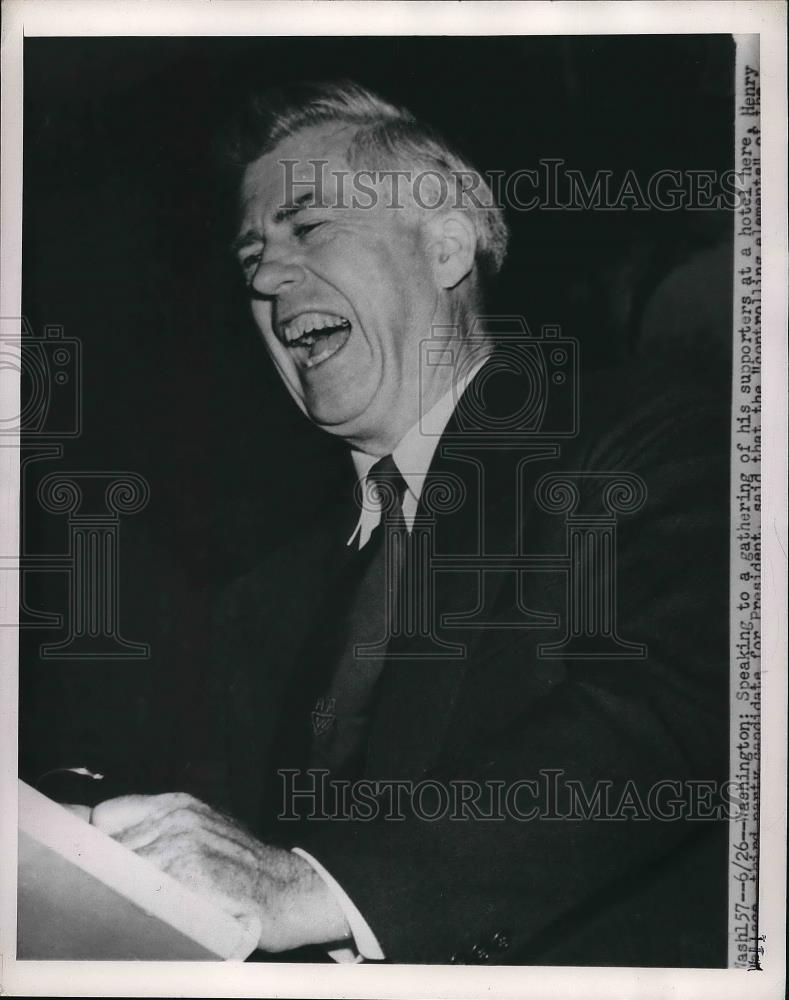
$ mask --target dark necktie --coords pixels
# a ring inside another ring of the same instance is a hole
[[[347,617],[336,665],[327,690],[318,701],[312,714],[313,737],[310,767],[330,769],[333,776],[353,774],[363,753],[375,691],[384,663],[382,646],[371,656],[362,648],[385,642],[391,617],[395,613],[398,587],[408,536],[402,509],[403,498],[407,485],[390,455],[375,463],[368,474],[363,502],[374,503],[381,511],[381,519],[364,548],[354,554],[353,572],[348,583]]]

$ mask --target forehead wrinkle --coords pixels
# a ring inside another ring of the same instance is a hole
[[[360,146],[357,142],[361,128],[357,123],[331,122],[305,128],[285,138],[274,148],[249,165],[242,186],[242,218],[256,242],[265,242],[264,231],[287,223],[299,208],[321,207],[321,200],[315,198],[315,185],[294,198],[291,204],[283,204],[284,160],[295,161],[291,178],[300,186],[316,181],[316,171],[321,170],[320,192],[323,196],[323,207],[332,207],[340,220],[367,228],[380,226],[384,216],[395,216],[397,222],[412,222],[413,208],[407,196],[397,210],[387,205],[388,198],[380,177],[372,184],[380,192],[375,206],[363,209],[345,203],[344,195],[342,205],[332,204],[345,183],[333,173],[360,170],[359,158],[367,161],[366,171],[382,170],[381,151],[372,151]],[[397,158],[385,156],[384,162],[392,160],[401,166]],[[275,198],[279,206],[268,207]],[[391,212],[381,212],[384,207],[392,208]]]
[[[242,182],[240,214],[242,221],[251,218],[250,229],[255,225],[262,231],[266,223],[278,227],[291,220],[292,216],[304,208],[328,207],[332,202],[332,193],[337,184],[331,170],[325,170],[317,181],[315,164],[310,164],[312,174],[308,177],[299,176],[306,172],[309,160],[302,158],[301,163],[303,170],[297,169],[292,176],[293,183],[299,186],[306,184],[313,185],[285,203],[285,191],[279,181],[284,179],[284,171],[278,179],[270,171],[276,166],[282,167],[284,157],[280,156],[274,163],[264,164],[259,161],[247,168],[247,175]],[[332,169],[337,169],[339,164],[328,161]],[[312,157],[313,160],[325,161],[327,157]]]

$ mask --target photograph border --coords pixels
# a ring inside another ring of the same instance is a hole
[[[399,997],[534,996],[602,998],[665,997],[780,997],[785,979],[786,708],[787,694],[786,636],[787,296],[787,198],[786,7],[781,3],[666,2],[556,3],[293,2],[153,0],[147,2],[46,0],[8,0],[2,9],[2,124],[0,321],[21,324],[22,152],[22,49],[24,36],[487,35],[595,35],[729,33],[739,38],[738,55],[750,52],[744,36],[759,36],[761,107],[762,399],[761,422],[761,663],[756,657],[752,683],[761,684],[761,759],[758,794],[758,916],[759,970],[721,970],[601,968],[302,965],[150,962],[16,962],[16,876],[18,631],[0,628],[0,830],[0,992],[21,996],[226,996]],[[19,443],[7,435],[0,448],[3,559],[18,557],[19,513]],[[0,605],[7,621],[13,620],[19,597],[15,573],[0,573]],[[3,412],[19,412],[18,371],[0,370]],[[744,288],[735,280],[733,326],[735,331]],[[744,241],[735,235],[735,260]],[[741,621],[732,607],[732,628]],[[732,716],[732,734],[741,719]],[[737,115],[737,136],[744,125]]]

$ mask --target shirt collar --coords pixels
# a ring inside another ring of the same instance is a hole
[[[392,456],[415,501],[419,501],[427,473],[440,438],[467,386],[488,359],[487,356],[479,361],[439,399],[437,403],[412,426],[392,452]],[[354,449],[351,454],[358,480],[364,479],[379,458]]]

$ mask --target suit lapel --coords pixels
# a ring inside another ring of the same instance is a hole
[[[504,473],[500,453],[473,446],[468,430],[468,390],[453,414],[439,442],[425,480],[411,538],[424,531],[425,545],[429,544],[430,558],[442,560],[442,568],[429,576],[430,609],[427,633],[395,637],[390,641],[368,747],[367,770],[369,774],[389,774],[394,777],[415,777],[424,772],[440,751],[480,632],[448,624],[446,616],[473,613],[481,598],[490,603],[497,587],[490,578],[483,589],[479,571],[452,565],[452,560],[491,550],[505,551],[513,546],[518,535],[514,518],[491,519],[483,497],[492,484],[492,495],[511,496],[511,489],[502,494],[498,483]]]
[[[469,667],[481,645],[512,644],[512,624],[525,625],[533,618],[520,607],[514,574],[469,568],[468,556],[485,555],[516,556],[524,545],[525,510],[518,507],[518,496],[530,494],[530,488],[519,489],[516,480],[532,480],[545,469],[544,461],[557,456],[558,447],[523,428],[517,437],[479,433],[479,404],[471,385],[461,399],[440,440],[424,484],[414,530],[422,522],[432,533],[431,551],[443,567],[432,575],[432,635],[395,638],[390,643],[368,750],[368,772],[413,777],[425,771],[447,741],[447,731]],[[513,377],[494,378],[486,384],[486,399],[494,399],[502,414],[516,413],[524,397],[524,387]],[[493,639],[490,627],[474,627],[473,620],[490,622],[497,602],[507,609],[509,631]],[[462,653],[451,658],[432,638],[461,647]],[[451,619],[465,617],[463,624]]]
[[[430,594],[432,606],[428,616],[431,626],[427,633],[395,637],[390,641],[368,748],[368,771],[388,772],[397,777],[415,776],[425,769],[438,751],[467,666],[467,657],[463,652],[465,638],[459,643],[451,630],[441,627],[441,617],[448,611],[474,606],[474,580],[471,574],[444,572],[435,575]],[[430,527],[422,537],[434,553],[457,551],[462,539],[468,544],[473,537],[477,518],[472,504],[463,504],[453,514],[434,515],[421,500],[414,532]],[[423,498],[435,489],[442,489],[447,481],[448,467],[458,463],[435,460],[425,480]]]

